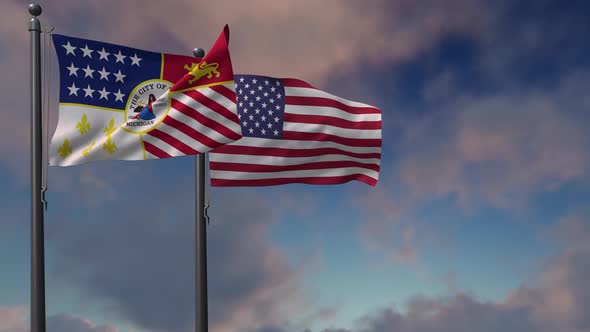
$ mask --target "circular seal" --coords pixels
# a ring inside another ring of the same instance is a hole
[[[169,89],[172,87],[172,83],[163,80],[154,79],[142,82],[135,87],[130,94],[125,110],[125,122],[122,126],[122,129],[130,133],[141,134],[150,131],[162,121],[168,112],[170,107]]]

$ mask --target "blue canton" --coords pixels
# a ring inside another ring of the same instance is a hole
[[[60,75],[60,103],[73,103],[117,109],[124,109],[130,94],[135,87],[143,81],[160,78],[161,65],[162,59],[161,54],[112,44],[60,35],[53,35],[53,41],[58,58]]]
[[[242,129],[242,135],[246,137],[271,138],[278,139],[282,139],[283,120],[285,108],[285,90],[282,81],[279,79],[269,77],[252,75],[234,75],[237,109]]]

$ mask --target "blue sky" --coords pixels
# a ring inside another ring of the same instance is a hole
[[[585,40],[590,30],[588,3],[577,1],[490,2],[481,0],[425,1],[380,0],[362,4],[354,1],[274,1],[195,3],[171,1],[166,5],[105,0],[97,5],[64,0],[43,3],[42,22],[54,25],[58,33],[162,52],[189,54],[193,47],[208,48],[226,23],[231,26],[230,49],[235,72],[300,78],[336,95],[377,106],[383,111],[383,156],[379,184],[374,188],[357,182],[336,186],[289,185],[265,188],[212,188],[209,235],[210,331],[278,332],[485,331],[590,331],[588,288],[590,249],[585,240],[590,234],[590,152],[590,101],[587,91],[590,81],[590,50]],[[80,166],[49,169],[48,209],[46,216],[46,254],[48,331],[114,332],[129,331],[191,331],[193,322],[193,236],[194,158],[140,162],[100,162]],[[4,112],[0,150],[0,310],[0,332],[28,332],[29,281],[28,66],[27,3],[13,0],[0,3],[0,68],[10,80],[0,91]],[[51,96],[50,132],[57,123],[57,93]],[[138,208],[137,198],[148,193],[154,205]],[[57,86],[56,70],[51,81]]]

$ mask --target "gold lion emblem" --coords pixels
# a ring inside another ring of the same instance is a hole
[[[189,70],[189,74],[193,75],[193,78],[189,80],[189,84],[193,84],[193,83],[206,75],[210,80],[214,75],[219,78],[220,74],[218,70],[219,64],[217,63],[208,63],[204,61],[200,63],[200,67],[199,64],[192,63],[190,67],[188,65],[184,65],[184,69]]]

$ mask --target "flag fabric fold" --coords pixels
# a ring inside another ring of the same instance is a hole
[[[318,89],[303,81],[295,79],[283,79],[253,75],[234,75],[237,110],[243,137],[239,140],[212,150],[209,154],[211,186],[268,186],[295,183],[323,185],[328,184],[339,184],[355,180],[374,186],[377,182],[380,168],[382,136],[381,110],[372,106],[338,97]]]
[[[53,42],[58,57],[60,76],[59,116],[57,128],[52,138],[49,150],[49,161],[51,166],[69,166],[100,160],[140,160],[166,158],[203,153],[241,138],[241,132],[235,102],[232,64],[228,48],[229,30],[226,26],[208,54],[202,59],[187,56],[152,52],[103,42],[53,34]]]

